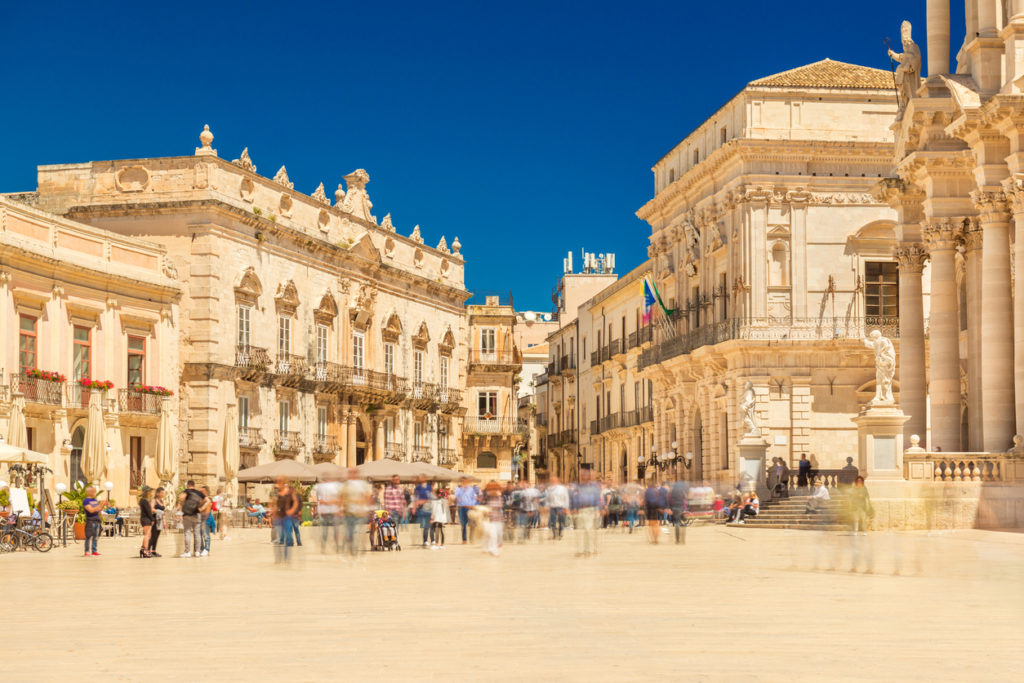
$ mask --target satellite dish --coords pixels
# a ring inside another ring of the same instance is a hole
[[[528,311],[524,314],[524,318],[528,321],[532,322],[536,320],[537,316],[537,314],[533,311]]]
[[[551,314],[549,313],[545,313],[543,316],[544,321],[546,322],[550,322],[551,320]]]

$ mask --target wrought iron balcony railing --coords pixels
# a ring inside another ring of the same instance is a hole
[[[653,406],[644,406],[637,411],[639,418],[639,423],[642,424],[653,422]]]
[[[163,396],[135,391],[130,389],[119,389],[119,411],[129,413],[159,414]]]
[[[70,381],[66,383],[66,407],[71,408],[88,408],[92,395],[94,391],[98,393],[101,400],[105,397],[105,392],[101,390],[89,387],[85,387],[78,383]]]
[[[516,364],[515,353],[511,350],[496,350],[474,349],[470,353],[469,363],[474,364],[505,365]]]
[[[302,377],[307,373],[309,367],[305,357],[292,354],[278,354],[277,358],[274,364],[274,372],[279,375]]]
[[[62,383],[27,376],[23,374],[12,373],[10,377],[11,394],[19,393],[23,394],[26,402],[39,403],[51,405],[62,405]]]
[[[457,465],[458,461],[458,457],[456,451],[453,449],[447,448],[439,449],[438,457],[438,461],[441,466],[450,467]]]
[[[271,364],[271,360],[266,348],[240,344],[236,348],[235,367],[257,370],[261,371],[267,369]]]
[[[429,462],[433,460],[433,455],[429,446],[419,445],[414,445],[412,448],[412,460],[415,462]]]
[[[275,435],[274,448],[275,452],[292,453],[301,450],[305,445],[300,433],[296,431],[287,431],[275,430]]]
[[[265,439],[262,437],[260,429],[251,427],[239,427],[238,431],[239,437],[239,445],[240,449],[259,450],[265,443]]]
[[[388,442],[385,447],[384,452],[384,457],[391,460],[400,461],[404,460],[405,456],[405,450],[402,444],[395,442]]]
[[[525,433],[528,429],[528,424],[525,420],[518,418],[497,418],[499,417],[488,418],[484,416],[468,416],[465,418],[464,433],[490,434],[502,434]]]
[[[316,435],[313,442],[312,448],[313,452],[319,454],[330,453],[332,454],[336,452],[338,448],[338,443],[335,435]]]

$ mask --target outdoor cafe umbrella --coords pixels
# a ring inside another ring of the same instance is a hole
[[[284,477],[287,481],[312,482],[317,481],[318,471],[312,466],[290,459],[283,459],[242,470],[237,475],[238,481],[242,483],[272,483],[279,477]]]
[[[389,481],[396,475],[404,482],[414,482],[421,476],[432,481],[451,481],[459,479],[464,475],[448,469],[421,462],[415,463],[385,459],[377,461],[368,461],[356,468],[362,477],[374,482]]]
[[[47,464],[49,455],[6,443],[0,445],[0,463],[11,465],[18,464],[22,465]]]
[[[16,394],[12,402],[8,428],[7,443],[13,447],[27,448],[28,444],[26,424],[24,416],[25,401],[24,396],[20,394]]]
[[[172,483],[176,471],[170,410],[170,399],[162,399],[161,404],[161,411],[158,426],[155,459],[156,472],[161,482]]]
[[[101,392],[91,392],[88,410],[88,417],[82,459],[82,471],[89,483],[99,481],[107,467],[104,433],[104,426],[101,402]]]
[[[414,464],[421,474],[429,480],[434,481],[445,481],[447,482],[459,480],[464,477],[475,480],[477,478],[466,475],[459,472],[429,463],[421,462]]]
[[[240,460],[238,430],[235,406],[228,406],[225,423],[223,446],[224,468],[224,475],[227,486],[231,487],[232,481],[237,474]]]
[[[339,466],[332,462],[328,461],[316,464],[312,468],[317,471],[319,479],[322,481],[331,477],[343,479],[347,476],[347,469]]]

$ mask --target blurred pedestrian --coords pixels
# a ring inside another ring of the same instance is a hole
[[[322,554],[326,553],[326,548],[329,535],[333,535],[334,546],[335,552],[340,552],[341,547],[339,539],[339,521],[342,485],[339,478],[334,475],[330,475],[316,485],[315,489],[321,534],[321,550]]]
[[[162,557],[156,550],[158,539],[165,524],[165,489],[162,487],[158,487],[155,492],[152,503],[154,518],[154,523],[152,527],[148,547],[151,557]]]
[[[209,556],[211,548],[212,531],[214,531],[216,507],[216,503],[210,495],[208,487],[204,485],[200,488],[204,496],[203,502],[200,508],[200,530],[202,542],[202,548],[200,556]]]
[[[434,498],[429,502],[429,508],[428,512],[430,516],[431,530],[430,536],[431,540],[431,548],[444,549],[445,547],[444,525],[450,523],[449,508],[447,497],[447,492],[443,489],[439,489],[436,493]]]
[[[801,458],[798,465],[798,486],[802,489],[806,489],[808,485],[811,471],[811,463],[807,458],[807,454],[801,454]]]
[[[475,485],[470,486],[469,478],[463,477],[460,482],[460,486],[457,487],[454,495],[461,532],[462,542],[464,545],[467,541],[467,526],[469,522],[469,510],[479,504],[481,496],[480,489]]]
[[[86,515],[85,528],[85,556],[99,556],[97,545],[98,540],[102,527],[102,522],[100,516],[102,504],[95,498],[97,490],[95,486],[89,486],[86,491],[86,496],[83,502],[83,509]]]
[[[384,509],[388,511],[392,517],[397,529],[402,520],[406,506],[406,502],[405,493],[400,484],[400,476],[394,475],[391,480],[386,486],[384,490]]]
[[[484,525],[484,531],[483,550],[497,557],[500,553],[502,545],[503,526],[504,518],[502,488],[496,481],[490,481],[484,489],[484,503],[488,509],[487,519]]]
[[[182,516],[183,533],[185,543],[184,552],[180,557],[199,557],[202,551],[202,541],[200,527],[200,511],[203,505],[205,495],[195,488],[194,480],[188,480],[185,489],[178,497],[178,501]]]
[[[848,500],[850,508],[853,533],[864,535],[868,529],[869,521],[874,516],[874,512],[863,476],[857,476],[848,494]]]
[[[671,510],[675,533],[675,542],[678,544],[685,544],[686,540],[686,532],[688,507],[689,485],[683,480],[679,480],[674,482],[669,494],[669,498],[668,503]]]
[[[596,527],[602,504],[602,493],[600,484],[592,480],[591,470],[588,468],[580,470],[580,482],[576,489],[572,504],[575,520],[574,526],[577,532],[578,544],[577,556],[587,556],[596,552]]]
[[[432,513],[431,502],[433,498],[431,484],[427,482],[424,476],[420,475],[417,479],[417,483],[413,493],[413,511],[416,519],[421,528],[422,534],[422,545],[426,548],[428,541],[428,535],[432,545],[434,540],[433,538]]]
[[[351,556],[355,556],[359,550],[357,539],[357,528],[366,525],[373,501],[373,493],[371,485],[360,477],[358,469],[354,467],[348,469],[348,475],[342,486],[341,493],[341,504],[344,514],[345,531],[344,538],[344,547]]]
[[[549,484],[546,488],[547,502],[549,513],[548,525],[554,539],[561,539],[565,525],[565,514],[570,505],[568,489],[563,485],[557,477],[553,476]]]
[[[667,509],[667,501],[664,489],[652,481],[645,490],[644,497],[645,513],[649,534],[650,543],[657,544],[662,512]]]
[[[274,508],[273,519],[275,534],[275,558],[277,562],[289,560],[289,549],[293,544],[292,526],[298,513],[299,503],[299,498],[284,477],[278,477],[276,481],[276,499]]]
[[[155,523],[155,516],[151,501],[152,495],[152,489],[146,485],[142,487],[139,498],[140,522],[143,533],[139,556],[142,558],[148,558],[152,557],[152,553],[149,548],[152,534],[152,530]]]

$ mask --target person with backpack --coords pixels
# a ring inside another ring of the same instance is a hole
[[[668,497],[668,502],[672,512],[673,521],[675,532],[675,542],[678,544],[685,544],[686,540],[686,527],[688,524],[686,517],[688,510],[689,484],[683,480],[677,480],[673,484]]]
[[[194,480],[188,480],[185,489],[179,496],[179,504],[181,509],[185,543],[184,553],[180,557],[200,557],[202,552],[202,535],[200,529],[200,511],[205,503],[205,494],[195,488]]]
[[[202,543],[201,557],[210,555],[212,534],[216,529],[216,523],[215,514],[218,510],[216,501],[211,497],[207,486],[202,486],[201,491],[204,496],[204,500],[199,512],[200,518],[200,527]]]

